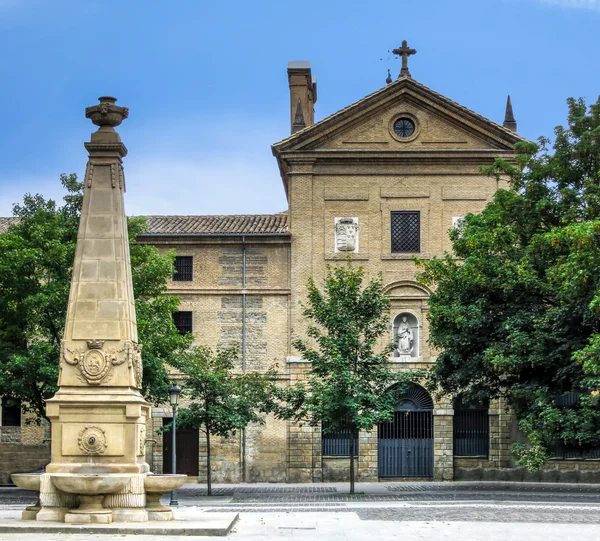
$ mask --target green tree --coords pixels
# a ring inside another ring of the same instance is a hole
[[[23,203],[14,206],[14,214],[19,220],[0,236],[0,395],[8,400],[21,400],[24,408],[39,418],[45,418],[45,400],[53,396],[57,389],[60,344],[63,334],[77,234],[83,194],[83,186],[74,175],[61,175],[61,181],[67,192],[62,207],[40,195],[25,195]],[[162,402],[168,396],[169,380],[165,364],[170,364],[175,356],[190,343],[191,337],[181,336],[173,324],[171,313],[177,309],[179,298],[165,295],[167,278],[173,273],[173,254],[160,255],[154,246],[135,244],[135,237],[144,232],[146,227],[145,218],[133,218],[128,221],[134,289],[138,322],[139,341],[143,346],[144,377],[142,394],[153,402]]]
[[[184,428],[194,428],[202,431],[206,434],[207,450],[206,464],[207,468],[207,494],[212,496],[211,465],[211,435],[230,437],[240,430],[244,429],[251,423],[264,424],[264,414],[271,411],[275,374],[271,369],[263,374],[252,372],[241,373],[235,368],[239,365],[237,347],[221,349],[215,352],[206,346],[193,346],[179,358],[175,365],[183,375],[182,384],[182,396],[189,401],[188,405],[180,410],[177,424]]]
[[[308,340],[296,339],[293,344],[305,360],[311,362],[307,382],[291,389],[292,397],[299,406],[294,414],[297,419],[305,419],[313,425],[321,424],[326,434],[346,430],[349,435],[350,461],[349,465],[350,493],[354,494],[354,443],[359,431],[369,431],[377,424],[391,421],[398,397],[405,391],[408,384],[425,376],[422,371],[396,373],[391,370],[390,355],[394,347],[393,341],[381,348],[377,347],[380,338],[389,332],[390,324],[389,314],[390,300],[384,293],[381,279],[371,280],[363,288],[364,272],[363,267],[355,268],[349,260],[344,266],[328,267],[322,291],[311,278],[308,283],[308,299],[302,313],[310,322],[307,331]]]
[[[516,148],[518,155],[514,165],[500,159],[484,171],[489,175],[510,179],[510,189],[498,191],[481,214],[467,216],[461,226],[450,233],[454,253],[420,263],[424,270],[419,280],[435,290],[429,301],[430,343],[441,351],[432,373],[431,386],[451,395],[465,393],[474,399],[503,397],[514,410],[529,445],[517,445],[514,450],[521,464],[534,471],[548,459],[550,447],[559,442],[568,447],[584,450],[600,446],[600,410],[597,399],[600,375],[600,100],[588,108],[583,100],[568,99],[568,127],[556,127],[554,142],[541,137],[539,144],[519,143]]]

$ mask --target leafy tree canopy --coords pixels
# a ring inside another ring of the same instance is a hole
[[[308,284],[308,299],[302,314],[311,322],[306,332],[310,340],[296,339],[294,345],[304,359],[311,362],[307,382],[291,390],[305,396],[295,417],[306,420],[313,424],[321,423],[327,433],[347,428],[354,434],[361,430],[369,431],[379,423],[392,421],[396,403],[409,384],[424,376],[420,371],[398,373],[391,370],[390,355],[394,347],[392,342],[380,345],[381,338],[389,332],[390,321],[389,317],[390,301],[384,293],[381,278],[371,280],[364,285],[364,268],[354,268],[349,260],[344,266],[328,267],[322,291],[311,278]],[[353,461],[350,461],[351,493],[354,486]],[[351,457],[354,438],[350,438]]]
[[[222,349],[215,352],[206,346],[195,346],[190,348],[176,360],[175,365],[183,375],[182,384],[182,393],[187,405],[179,412],[177,424],[185,428],[196,428],[205,432],[207,439],[208,494],[211,495],[211,454],[210,435],[228,437],[245,428],[251,423],[264,424],[264,414],[271,411],[276,375],[272,369],[264,373],[248,372],[241,373],[239,367],[237,347]]]
[[[597,399],[600,386],[600,100],[588,108],[583,100],[569,99],[568,127],[556,127],[554,143],[542,137],[538,144],[518,143],[516,166],[500,159],[484,171],[489,175],[510,179],[510,188],[498,191],[481,214],[469,214],[461,225],[450,233],[454,254],[419,262],[424,270],[419,280],[435,290],[429,301],[430,343],[441,351],[432,373],[431,387],[453,395],[464,393],[472,399],[504,397],[515,412],[530,445],[515,447],[520,463],[535,471],[549,456],[550,449],[558,443],[583,450],[600,446],[600,410]],[[569,398],[568,393],[577,393],[578,399]]]
[[[57,391],[59,351],[64,327],[77,234],[83,194],[83,186],[74,175],[61,175],[61,181],[67,192],[62,207],[40,195],[25,195],[23,203],[14,206],[13,213],[19,220],[0,236],[0,395],[4,398],[22,401],[24,407],[40,418],[45,416],[45,401]],[[145,218],[128,219],[131,258],[138,324],[139,341],[143,346],[144,378],[142,391],[145,397],[155,403],[163,401],[168,397],[169,380],[165,364],[170,364],[181,349],[187,347],[191,338],[179,334],[173,323],[171,313],[177,309],[179,298],[165,295],[167,278],[173,273],[173,254],[160,255],[154,246],[135,244],[135,237],[146,230]]]

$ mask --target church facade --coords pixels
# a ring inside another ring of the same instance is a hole
[[[149,232],[140,241],[176,251],[182,271],[169,285],[169,292],[181,298],[180,312],[174,316],[183,331],[193,332],[199,342],[213,346],[240,343],[243,370],[265,370],[276,363],[286,385],[305,378],[308,366],[291,347],[293,336],[304,336],[305,324],[300,311],[309,277],[321,282],[328,266],[350,259],[365,269],[367,277],[382,276],[391,302],[389,333],[381,342],[396,339],[399,346],[389,359],[395,371],[430,367],[437,357],[428,344],[427,300],[430,292],[417,283],[414,256],[426,259],[452,249],[447,232],[469,212],[480,212],[503,182],[480,174],[480,169],[500,157],[513,162],[515,143],[524,140],[518,135],[510,101],[503,124],[494,123],[411,79],[405,54],[400,78],[363,99],[316,123],[313,118],[318,89],[308,62],[291,62],[287,68],[290,93],[290,136],[272,146],[288,202],[288,211],[277,215],[149,217]],[[550,479],[561,476],[561,461],[552,461],[541,474],[532,475],[513,467],[510,444],[518,436],[512,416],[498,403],[462,406],[447,399],[435,400],[421,386],[410,390],[398,406],[394,422],[359,435],[357,461],[358,479],[368,481],[399,478],[454,479]],[[347,480],[349,448],[345,434],[324,435],[319,428],[269,418],[264,426],[251,427],[234,438],[212,444],[213,479],[223,482],[295,482]],[[203,478],[205,447],[201,434],[182,435],[182,446],[197,443],[188,457],[178,455],[178,460],[192,465],[188,472]],[[157,464],[171,454],[157,443],[152,459]],[[160,427],[169,410],[154,410],[154,428]]]
[[[494,123],[412,79],[408,70],[407,57],[413,51],[402,45],[403,67],[399,78],[359,101],[315,123],[316,82],[308,62],[291,62],[287,68],[290,93],[290,136],[271,147],[288,201],[288,211],[271,215],[202,216],[148,216],[149,231],[137,241],[155,245],[161,250],[176,250],[176,270],[167,292],[182,299],[174,320],[181,332],[192,332],[197,342],[214,348],[235,343],[241,346],[240,370],[265,370],[276,364],[284,386],[305,378],[308,366],[291,345],[294,336],[304,336],[305,328],[300,306],[309,277],[320,283],[328,266],[350,259],[365,269],[367,278],[382,275],[391,303],[389,334],[381,342],[397,339],[398,347],[389,359],[394,371],[431,367],[437,357],[428,344],[427,298],[431,292],[417,283],[414,256],[427,259],[452,249],[447,232],[468,213],[480,212],[504,182],[481,174],[479,167],[489,165],[498,157],[515,162],[514,144],[520,141],[509,101],[503,124]],[[414,386],[397,406],[394,421],[359,435],[356,462],[359,481],[402,479],[543,480],[600,481],[600,463],[557,456],[536,475],[515,467],[509,448],[519,436],[513,419],[500,403],[462,405],[430,396],[422,386]],[[264,425],[251,427],[229,439],[212,439],[213,482],[303,482],[347,480],[349,448],[344,434],[324,435],[319,428],[268,418]],[[177,469],[204,481],[206,448],[202,433],[179,431]],[[170,472],[170,440],[154,434],[146,441],[147,459],[154,471]],[[153,433],[171,418],[170,408],[155,407],[152,411]]]

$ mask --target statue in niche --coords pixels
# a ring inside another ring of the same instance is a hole
[[[341,252],[356,252],[358,245],[358,218],[337,218],[335,226],[335,233],[336,251]]]
[[[402,316],[401,321],[398,327],[397,333],[398,341],[398,350],[401,355],[410,355],[414,348],[414,334],[412,329],[409,323],[408,324],[407,316]]]

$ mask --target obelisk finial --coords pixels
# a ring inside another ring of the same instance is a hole
[[[403,77],[407,77],[412,78],[408,68],[408,57],[417,53],[417,50],[409,48],[406,40],[403,40],[401,48],[393,49],[392,53],[402,57],[402,66],[399,78]]]
[[[127,107],[122,107],[115,105],[117,99],[110,96],[102,96],[98,98],[100,103],[96,105],[86,108],[85,113],[86,118],[90,118],[94,125],[99,126],[99,130],[105,131],[110,130],[114,131],[114,127],[119,126],[124,119],[128,117],[129,111]]]

